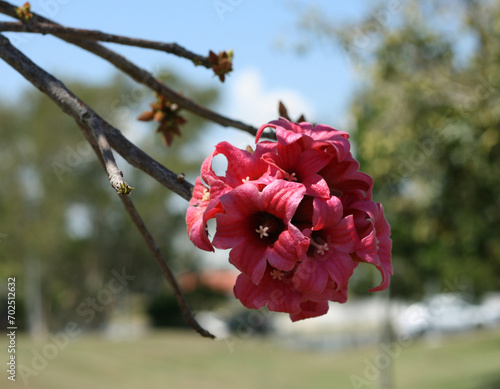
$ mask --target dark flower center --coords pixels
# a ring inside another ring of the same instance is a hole
[[[315,231],[311,234],[310,241],[310,245],[308,250],[308,254],[313,257],[317,257],[318,254],[320,257],[324,256],[327,251],[329,251],[329,246],[325,239],[323,239],[321,232],[317,231]]]
[[[289,173],[285,172],[285,180],[292,182],[298,182],[299,180],[299,179],[296,172]]]
[[[283,221],[275,216],[266,212],[260,212],[253,215],[250,225],[255,234],[262,240],[268,242],[275,242],[285,227]]]

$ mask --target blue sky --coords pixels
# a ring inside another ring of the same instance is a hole
[[[206,55],[209,51],[234,50],[234,71],[222,85],[206,68],[193,66],[189,61],[159,52],[113,44],[105,44],[151,72],[166,68],[201,86],[219,86],[222,96],[216,110],[227,116],[257,126],[277,118],[278,100],[284,101],[292,118],[296,118],[303,112],[311,122],[320,122],[349,132],[348,110],[350,97],[357,83],[355,74],[345,54],[331,45],[319,46],[306,55],[299,56],[291,47],[304,40],[297,25],[302,11],[307,7],[319,3],[331,17],[334,24],[370,11],[367,0],[338,1],[252,0],[131,1],[30,0],[33,10],[65,26],[99,30],[111,33],[166,42],[175,42],[196,53]],[[66,83],[76,79],[92,84],[103,83],[117,71],[113,66],[90,53],[51,36],[5,33],[12,43],[39,65]],[[212,151],[216,143],[226,140],[242,148],[252,143],[252,138],[238,130],[229,130],[212,124],[195,150],[191,147],[185,157],[207,155]],[[23,89],[33,87],[0,59],[0,100],[15,100]],[[186,245],[185,231],[179,231],[179,251],[186,249],[203,258],[213,266],[227,265],[227,252],[220,252],[204,256],[191,245]],[[139,141],[147,126],[132,117],[119,128],[133,141]],[[179,197],[173,195],[168,206],[184,214],[187,203]],[[77,204],[68,212],[77,212],[79,223],[76,233],[86,235],[81,223],[85,221]],[[127,164],[118,157],[119,165],[126,175]],[[12,21],[9,17],[0,14],[0,21]],[[16,0],[13,4],[22,5],[25,0]],[[150,99],[148,95],[141,104],[146,105]]]
[[[94,29],[112,33],[167,42],[175,42],[199,54],[207,54],[209,50],[235,49],[234,71],[221,88],[223,99],[218,109],[225,115],[248,122],[256,126],[274,118],[277,113],[277,102],[280,98],[287,104],[292,118],[304,113],[309,120],[323,122],[337,127],[345,124],[349,98],[356,84],[354,74],[344,53],[332,46],[319,48],[302,57],[290,48],[302,39],[297,27],[300,11],[311,5],[319,4],[333,16],[332,23],[354,17],[367,9],[367,2],[360,0],[345,2],[336,1],[248,0],[198,0],[182,2],[178,1],[145,1],[95,2],[68,0],[31,0],[32,9],[66,26]],[[104,82],[115,70],[111,65],[89,53],[50,36],[6,33],[12,42],[38,64],[65,82],[77,78],[92,83]],[[219,85],[218,80],[205,68],[195,67],[188,61],[161,52],[109,44],[113,48],[141,66],[151,70],[166,67],[201,85]],[[0,99],[14,99],[22,88],[26,88],[30,85],[9,66],[0,61]],[[0,14],[1,21],[11,21],[9,17]],[[23,5],[23,1],[12,1],[16,5]]]

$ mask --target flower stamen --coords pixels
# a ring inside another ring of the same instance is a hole
[[[250,181],[250,177],[248,175],[246,178],[242,179],[242,183],[246,183]]]
[[[208,189],[206,188],[204,188],[203,192],[202,201],[204,201],[205,202],[210,200],[210,193]]]
[[[294,172],[290,174],[289,173],[285,173],[285,180],[293,182],[297,182],[298,180],[297,176],[296,178],[296,173]]]
[[[284,276],[284,272],[280,270],[276,269],[273,269],[270,273],[271,277],[274,279],[282,280],[283,276]]]
[[[263,227],[261,224],[258,229],[254,230],[259,234],[260,234],[260,238],[263,239],[263,237],[267,237],[270,235],[266,232],[269,230],[269,227]]]
[[[326,251],[330,250],[329,249],[329,247],[327,243],[322,244],[318,244],[318,243],[311,239],[309,243],[318,250],[316,252],[320,255],[324,255]]]

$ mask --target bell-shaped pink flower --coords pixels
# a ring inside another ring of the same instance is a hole
[[[331,194],[340,197],[347,193],[355,194],[360,198],[364,198],[371,199],[371,191],[373,184],[373,179],[368,175],[359,171],[359,163],[350,155],[341,161],[335,158],[330,161],[319,173],[327,183],[330,190]]]
[[[307,249],[308,241],[299,229],[290,223],[297,207],[304,196],[305,188],[302,184],[280,180],[275,180],[260,192],[254,183],[245,183],[219,198],[225,213],[216,215],[217,231],[213,240],[213,245],[218,248],[225,249],[232,248],[229,257],[229,261],[245,274],[256,284],[260,282],[267,264],[284,271],[291,271],[301,255]]]
[[[235,297],[240,300],[245,307],[252,309],[259,309],[265,306],[271,311],[282,312],[291,314],[300,312],[300,304],[303,297],[303,293],[295,289],[292,280],[293,273],[280,270],[268,264],[265,268],[261,279],[257,286],[246,274],[240,274],[237,279],[234,289]]]
[[[319,316],[328,312],[329,302],[345,303],[350,278],[359,264],[363,262],[376,266],[382,276],[381,284],[370,291],[379,291],[387,288],[392,273],[390,227],[385,218],[382,206],[372,200],[373,178],[359,170],[359,164],[351,154],[348,134],[324,125],[313,126],[309,123],[294,123],[282,118],[264,125],[258,130],[255,149],[240,150],[226,142],[219,143],[212,154],[202,164],[200,177],[196,181],[186,217],[189,238],[203,250],[230,249],[229,262],[241,271],[234,288],[235,296],[248,308],[257,309],[267,306],[269,310],[288,313],[293,321]],[[227,157],[228,165],[225,174],[216,174],[212,166],[213,158],[219,154]],[[275,129],[277,142],[258,142],[264,128]],[[212,243],[207,234],[207,221],[216,218],[216,231]]]
[[[269,176],[269,166],[262,158],[263,154],[275,151],[277,146],[275,142],[261,142],[256,145],[255,151],[242,150],[226,142],[221,142],[216,147],[214,153],[207,158],[202,166],[201,176],[208,182],[212,180],[218,180],[232,188],[236,187],[250,181],[256,181],[265,184],[269,183],[273,180]],[[227,159],[228,164],[225,176],[220,176],[215,173],[212,168],[212,159],[219,154],[224,155]]]
[[[293,123],[284,118],[278,119],[280,120],[272,121],[260,127],[257,133],[256,142],[258,141],[265,128],[275,128],[278,144],[290,144],[302,138],[318,141],[326,141],[335,148],[335,152],[338,156],[338,158],[341,162],[349,153],[350,149],[350,144],[348,140],[349,136],[346,132],[339,131],[331,127],[324,125],[317,125],[313,127],[310,123],[305,122],[299,123]]]
[[[306,188],[306,195],[318,197],[328,198],[330,195],[328,186],[326,182],[318,173],[331,160],[332,156],[323,149],[329,145],[317,144],[310,142],[307,149],[302,138],[297,141],[287,145],[278,144],[276,152],[267,153],[262,156],[262,160],[268,163],[275,170],[274,177],[283,179],[294,182],[301,182]]]
[[[333,196],[327,201],[320,199],[314,199],[317,205],[313,209],[313,228],[304,230],[304,234],[310,238],[310,244],[307,253],[302,262],[297,266],[293,280],[296,289],[313,294],[321,294],[332,280],[336,291],[346,286],[356,266],[350,254],[358,247],[359,241],[352,216],[342,217],[340,201],[337,197]],[[335,209],[339,209],[336,214],[328,213],[327,209]]]

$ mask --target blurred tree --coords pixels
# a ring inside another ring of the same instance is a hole
[[[153,295],[164,291],[168,287],[139,234],[130,221],[93,152],[73,120],[62,113],[52,101],[36,91],[29,91],[14,105],[0,101],[0,134],[2,141],[0,148],[0,204],[1,232],[9,237],[2,240],[0,274],[25,275],[28,285],[18,284],[18,294],[22,298],[26,293],[39,294],[51,328],[56,328],[74,319],[83,326],[99,327],[114,303],[105,304],[110,299],[102,292],[117,273],[136,277],[127,286],[127,291]],[[206,125],[199,117],[186,113],[187,123],[182,129],[183,137],[176,137],[172,148],[165,147],[154,125],[135,121],[137,116],[156,100],[156,96],[144,87],[138,87],[117,76],[106,85],[94,86],[73,83],[70,88],[109,122],[124,129],[134,142],[159,161],[175,171],[182,171],[187,174],[196,172],[201,162],[196,157],[185,158],[186,152]],[[175,253],[172,244],[176,231],[184,231],[184,215],[171,204],[170,197],[175,195],[146,175],[131,169],[126,171],[127,181],[137,189],[131,194],[137,207],[175,269],[194,269],[197,265],[195,261]],[[208,106],[217,101],[217,90],[193,86],[166,72],[162,72],[168,83],[178,90],[184,90],[197,101]],[[30,283],[40,277],[41,284],[38,288]],[[112,296],[115,303],[123,296]],[[125,168],[126,163],[118,161],[120,167]],[[32,273],[40,266],[40,274]]]
[[[500,114],[499,104],[500,70],[500,1],[428,1],[383,2],[368,15],[349,23],[335,23],[319,9],[311,9],[303,15],[301,26],[318,37],[342,44],[352,62],[365,77],[352,102],[352,113],[355,123],[353,137],[362,170],[372,175],[375,181],[374,200],[383,202],[392,230],[395,274],[391,282],[392,294],[416,297],[425,293],[426,285],[440,281],[442,291],[463,291],[478,295],[487,291],[500,289],[500,202],[498,194],[500,187]]]

